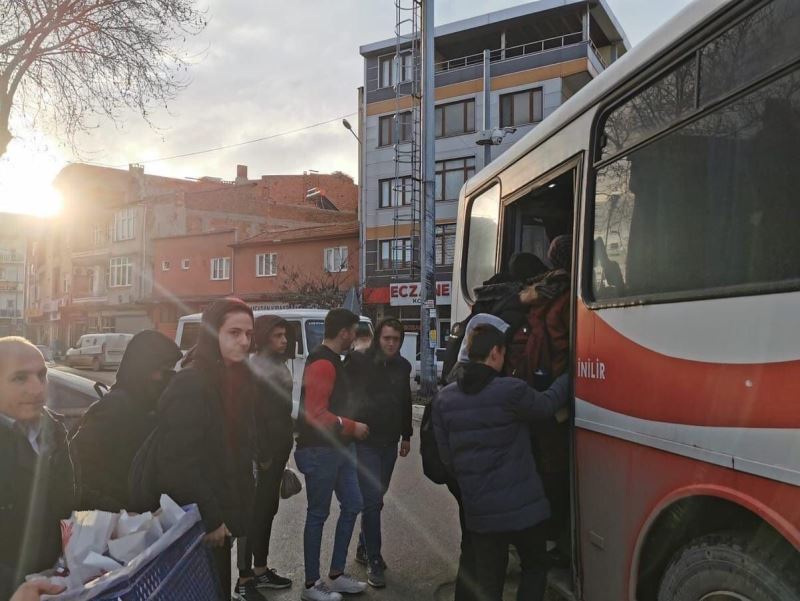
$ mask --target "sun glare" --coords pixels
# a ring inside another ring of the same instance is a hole
[[[53,179],[63,165],[57,157],[15,145],[16,140],[9,147],[8,151],[0,160],[0,212],[20,213],[42,217],[53,217],[61,212],[63,203],[59,193],[52,186]]]

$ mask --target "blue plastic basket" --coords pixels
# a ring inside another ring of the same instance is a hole
[[[218,601],[223,598],[210,550],[202,543],[205,533],[202,523],[198,522],[165,550],[150,562],[124,581],[101,593],[96,599],[100,601]]]

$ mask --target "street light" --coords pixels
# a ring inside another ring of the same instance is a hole
[[[349,121],[345,118],[342,121],[342,125],[355,137],[357,141],[361,144],[361,140],[358,135],[354,132],[352,126]]]

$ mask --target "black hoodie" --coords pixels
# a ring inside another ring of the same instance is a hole
[[[77,470],[82,492],[80,509],[97,509],[114,512],[128,507],[128,472],[136,452],[155,426],[155,409],[159,396],[168,383],[168,378],[158,383],[150,379],[153,372],[175,364],[182,357],[178,346],[166,336],[154,330],[145,330],[135,335],[128,344],[117,374],[117,380],[109,393],[89,408],[71,442],[78,463]]]
[[[368,425],[370,433],[364,444],[380,446],[396,444],[400,439],[409,440],[412,434],[412,401],[410,387],[411,364],[399,354],[387,359],[380,349],[378,337],[376,335],[370,348],[364,354],[354,351],[349,354],[345,366],[355,398],[351,401],[356,419]],[[381,332],[381,324],[378,325],[377,332]]]

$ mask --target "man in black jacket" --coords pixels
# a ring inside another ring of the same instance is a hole
[[[384,570],[386,566],[381,553],[381,514],[384,496],[388,489],[398,453],[403,458],[409,454],[412,431],[412,403],[410,387],[411,364],[399,354],[404,336],[404,327],[397,319],[386,319],[379,324],[371,347],[362,358],[355,352],[351,355],[350,375],[359,385],[354,387],[361,392],[357,402],[357,417],[369,427],[369,436],[356,444],[359,469],[359,483],[364,503],[356,560],[368,565],[368,583],[377,589],[385,586]]]
[[[522,576],[517,595],[518,601],[536,601],[542,599],[545,591],[547,562],[542,524],[550,515],[550,508],[532,455],[529,427],[533,420],[550,418],[568,402],[568,375],[561,375],[546,392],[537,392],[520,379],[502,376],[506,344],[505,334],[493,326],[480,325],[473,330],[468,343],[470,364],[465,365],[457,381],[441,390],[433,407],[433,422],[441,459],[454,473],[461,493],[465,520],[473,548],[480,599],[484,601],[502,601],[509,544],[513,544],[519,553],[522,566]]]
[[[17,337],[0,338],[0,484],[0,599],[8,599],[25,575],[53,567],[61,551],[60,520],[69,517],[75,501],[74,474],[68,451],[66,429],[58,416],[45,408],[47,370],[41,352],[27,340]]]
[[[128,501],[128,473],[135,454],[156,425],[155,410],[158,399],[174,373],[174,366],[182,355],[174,341],[157,331],[146,330],[136,334],[129,343],[122,358],[115,383],[110,392],[92,405],[84,416],[71,443],[80,469],[82,490],[81,509],[115,512],[130,508]]]

